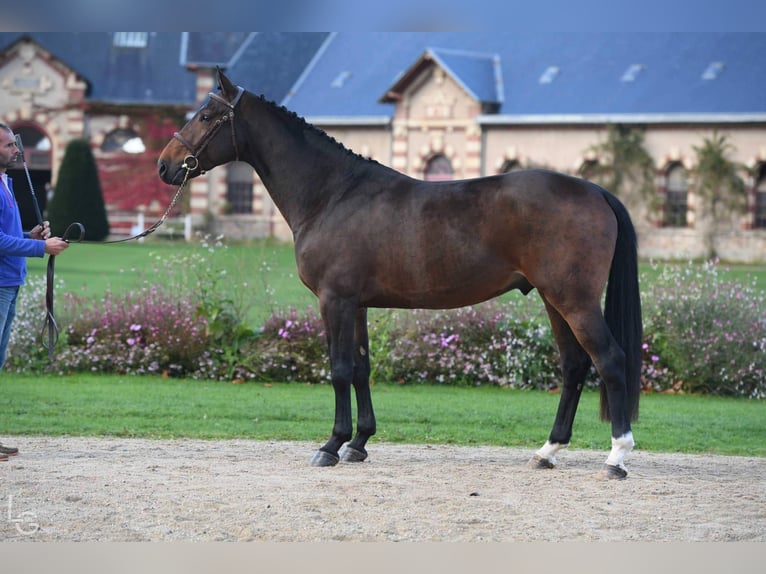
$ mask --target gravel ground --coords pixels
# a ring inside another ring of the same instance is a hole
[[[61,437],[11,437],[3,441],[20,447],[21,454],[0,465],[0,541],[294,541],[439,541],[462,542],[491,541],[766,541],[766,458],[655,454],[635,451],[625,460],[630,473],[626,481],[604,481],[597,476],[607,452],[575,451],[561,453],[556,470],[534,470],[525,466],[533,451],[515,448],[369,444],[370,458],[362,463],[315,469],[307,463],[318,445],[302,442],[167,440]]]

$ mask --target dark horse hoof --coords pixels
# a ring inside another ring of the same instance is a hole
[[[628,474],[626,470],[620,467],[613,465],[605,464],[600,474],[602,478],[613,480],[622,480],[626,478]]]
[[[346,462],[360,462],[364,461],[368,457],[367,452],[363,450],[361,451],[348,446],[342,450],[340,457],[341,461]]]
[[[322,450],[318,450],[312,457],[310,462],[311,466],[319,467],[323,467],[334,466],[338,464],[339,460],[338,456],[327,452]]]
[[[528,466],[532,468],[541,469],[551,469],[555,467],[554,463],[547,459],[540,456],[536,454],[533,458],[529,461]]]

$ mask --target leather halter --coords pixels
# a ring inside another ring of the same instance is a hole
[[[206,131],[196,146],[189,141],[179,132],[174,132],[173,137],[183,144],[191,153],[184,158],[184,163],[183,167],[190,171],[197,169],[199,165],[198,155],[202,152],[224,123],[231,122],[231,131],[232,143],[235,153],[235,160],[239,161],[238,145],[237,147],[234,119],[234,111],[245,90],[241,87],[237,85],[237,93],[231,103],[216,93],[211,92],[207,93],[210,98],[226,105],[229,109],[229,111],[216,120],[207,132]],[[188,164],[190,159],[194,161],[193,165]]]

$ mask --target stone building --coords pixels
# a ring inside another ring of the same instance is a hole
[[[298,113],[353,150],[415,177],[430,179],[468,178],[539,166],[586,177],[602,159],[597,150],[612,125],[641,130],[654,172],[652,207],[628,201],[638,228],[641,256],[661,258],[705,257],[696,176],[697,148],[717,134],[725,137],[747,187],[746,208],[721,220],[714,239],[716,252],[727,261],[766,262],[766,100],[762,95],[766,79],[766,34],[672,33],[513,34],[436,33],[68,33],[0,34],[0,118],[22,134],[40,187],[53,182],[67,141],[75,137],[89,138],[100,167],[105,198],[114,230],[119,218],[143,209],[150,215],[160,212],[174,190],[158,181],[154,164],[160,148],[213,87],[213,69],[221,65],[233,81]],[[272,236],[290,240],[290,232],[250,166],[233,162],[194,180],[184,208],[198,226],[236,238]]]

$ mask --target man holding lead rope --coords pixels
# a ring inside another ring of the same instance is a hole
[[[7,124],[0,123],[0,371],[5,363],[6,353],[16,309],[16,302],[20,286],[24,284],[27,257],[42,257],[46,254],[56,256],[68,248],[68,243],[60,238],[50,236],[49,222],[45,221],[37,225],[27,233],[23,233],[19,209],[13,191],[12,181],[8,178],[6,171],[16,160],[20,152],[13,132]],[[8,457],[19,453],[17,448],[0,445],[0,461],[7,461]]]

